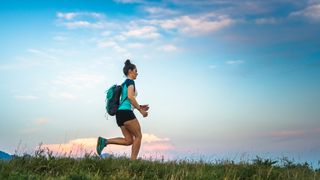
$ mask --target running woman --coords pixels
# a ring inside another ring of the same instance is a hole
[[[147,117],[148,113],[149,105],[139,105],[136,99],[137,93],[134,80],[136,79],[138,74],[136,66],[129,61],[131,60],[126,60],[124,65],[123,72],[127,78],[122,85],[122,93],[120,102],[122,102],[120,105],[116,114],[116,118],[117,124],[120,128],[124,137],[120,137],[107,139],[102,137],[98,137],[97,146],[97,152],[100,156],[102,151],[108,144],[124,145],[128,146],[132,145],[131,155],[131,159],[133,160],[137,159],[141,144],[142,136],[141,130],[139,122],[134,113],[133,110],[136,109],[141,113],[143,117]]]

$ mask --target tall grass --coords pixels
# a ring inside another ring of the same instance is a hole
[[[39,149],[32,155],[14,156],[10,161],[0,161],[0,179],[188,179],[192,180],[199,179],[288,179],[292,180],[297,179],[301,180],[310,179],[320,179],[320,169],[314,169],[307,163],[295,163],[285,158],[280,162],[269,159],[265,159],[258,157],[251,161],[246,162],[244,161],[236,163],[233,161],[217,161],[213,163],[206,163],[202,161],[189,161],[185,160],[175,161],[142,160],[131,161],[125,157],[114,157],[102,159],[96,155],[86,154],[83,158],[61,157],[53,156],[49,150]]]

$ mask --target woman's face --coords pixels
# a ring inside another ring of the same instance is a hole
[[[137,69],[130,70],[129,68],[129,73],[128,73],[130,77],[133,77],[131,78],[136,79],[138,74]]]

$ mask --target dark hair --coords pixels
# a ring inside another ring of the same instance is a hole
[[[135,65],[131,63],[129,59],[128,58],[125,62],[125,67],[124,65],[123,71],[126,76],[128,75],[129,70],[133,70],[137,68],[136,67]]]

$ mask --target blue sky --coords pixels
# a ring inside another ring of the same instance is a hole
[[[319,161],[320,148],[319,143],[320,127],[319,120],[320,86],[319,82],[320,72],[320,2],[313,0],[306,1],[274,0],[264,2],[251,0],[237,2],[226,0],[183,1],[179,0],[169,1],[123,0],[107,1],[82,1],[3,1],[0,10],[1,29],[0,90],[0,149],[10,153],[32,152],[40,142],[58,153],[81,147],[87,151],[93,150],[96,136],[113,137],[122,135],[112,116],[108,121],[104,116],[104,91],[114,83],[121,83],[125,78],[121,72],[125,59],[129,58],[137,65],[139,74],[136,82],[138,93],[138,102],[142,104],[150,103],[150,116],[145,119],[136,113],[142,127],[144,138],[141,156],[152,157],[162,154],[169,158],[206,156],[208,158],[232,158],[236,156],[253,156],[257,155],[273,157],[289,156],[298,160]],[[110,153],[129,153],[131,148],[111,146],[104,151]]]

